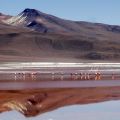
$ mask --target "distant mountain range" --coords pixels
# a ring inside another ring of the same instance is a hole
[[[77,62],[86,61],[117,61],[117,63],[120,59],[120,26],[114,25],[109,25],[98,23],[93,23],[81,21],[77,21],[65,20],[39,11],[34,9],[30,9],[28,8],[16,16],[5,15],[1,13],[0,14],[0,61],[63,61]]]
[[[10,18],[11,18],[11,16],[0,13],[0,22],[4,20],[6,20]]]
[[[22,12],[16,16],[12,17],[6,16],[2,14],[0,14],[3,19],[3,22],[14,26],[27,27],[34,30],[41,32],[70,32],[79,33],[81,32],[83,28],[89,30],[87,29],[93,30],[97,28],[100,29],[108,31],[120,33],[120,26],[116,26],[101,24],[92,23],[84,22],[74,21],[66,20],[56,17],[55,16],[40,12],[40,11],[34,9],[30,9],[28,8],[26,9]]]

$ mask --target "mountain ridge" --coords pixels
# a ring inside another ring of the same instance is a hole
[[[15,61],[53,61],[51,62],[58,61],[62,61],[62,62],[66,61],[73,62],[78,61],[76,62],[85,61],[119,61],[120,59],[120,26],[103,24],[99,23],[92,23],[81,21],[74,21],[66,20],[47,14],[38,11],[34,9],[25,9],[25,10],[16,16],[14,16],[6,20],[3,20],[3,23],[0,23],[0,58],[5,61],[10,61],[8,60]],[[11,24],[7,23],[7,25],[6,22],[9,22],[13,24]],[[5,57],[5,59],[2,59],[2,57]],[[22,20],[21,18],[22,15]]]
[[[11,16],[10,15],[6,15],[0,12],[0,22],[3,22],[1,21],[6,20],[10,18]]]
[[[4,20],[4,23],[6,23],[10,25],[26,27],[30,28],[30,29],[45,33],[48,32],[53,32],[53,33],[55,32],[60,33],[58,32],[65,33],[63,32],[69,33],[67,32],[72,33],[80,33],[82,28],[81,27],[83,26],[85,29],[85,27],[86,25],[88,27],[92,29],[92,26],[94,29],[94,26],[97,27],[105,29],[108,31],[116,32],[120,32],[120,26],[116,25],[110,25],[99,23],[93,23],[82,21],[77,21],[65,20],[61,18],[51,15],[44,13],[34,9],[26,8],[25,10],[16,16],[9,18],[11,19]],[[84,27],[83,25],[85,25]]]

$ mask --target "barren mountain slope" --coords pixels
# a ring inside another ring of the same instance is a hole
[[[115,26],[103,24],[84,22],[78,22],[66,20],[50,15],[43,13],[33,9],[25,9],[24,11],[17,16],[3,21],[5,23],[0,23],[0,61],[68,61],[73,62],[77,61],[77,62],[93,60],[94,61],[119,61],[120,59],[120,26]],[[36,22],[38,24],[32,24]]]

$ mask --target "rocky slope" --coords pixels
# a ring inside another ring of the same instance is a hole
[[[97,23],[81,22],[66,20],[47,14],[41,12],[34,9],[25,9],[24,11],[16,16],[10,18],[2,21],[0,24],[0,61],[56,61],[69,62],[94,61],[114,61],[118,62],[120,59],[120,26],[116,26]]]
[[[16,16],[12,17],[11,18],[4,21],[5,23],[16,26],[21,26],[30,28],[34,30],[36,30],[40,32],[49,32],[58,33],[63,32],[72,33],[76,33],[87,32],[87,30],[90,34],[92,31],[96,33],[96,30],[102,33],[102,31],[105,32],[110,31],[108,32],[120,33],[120,26],[115,26],[102,24],[92,23],[80,21],[74,21],[62,19],[55,16],[44,13],[34,9],[30,9],[28,8]]]

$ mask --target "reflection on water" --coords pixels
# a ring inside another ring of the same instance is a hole
[[[82,105],[77,105],[61,108],[57,110],[50,112],[34,117],[29,118],[25,118],[24,116],[19,113],[15,111],[9,112],[7,112],[0,114],[0,120],[75,120],[73,119],[77,120],[81,120],[79,119],[84,120],[120,120],[120,101],[112,101],[108,102],[94,104]]]

